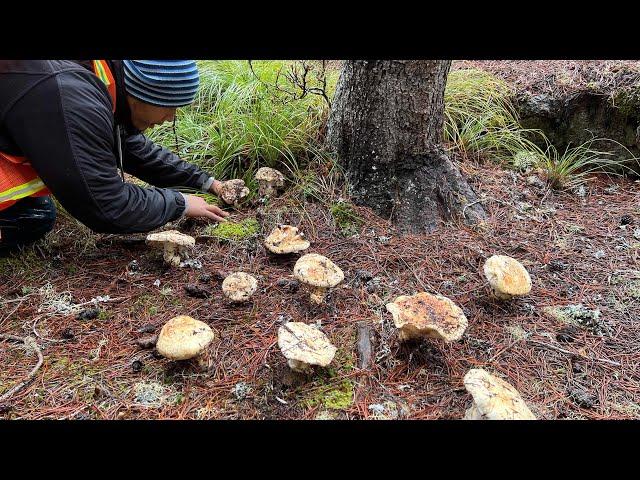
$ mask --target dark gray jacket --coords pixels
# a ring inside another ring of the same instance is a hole
[[[183,161],[166,149],[153,143],[132,126],[124,87],[121,61],[108,61],[117,83],[117,111],[112,114],[112,102],[105,85],[93,74],[90,61],[0,60],[0,151],[27,157],[48,188],[68,212],[94,231],[104,233],[129,233],[150,231],[180,217],[185,211],[185,198],[177,191],[169,188],[184,186],[199,190],[209,181],[210,176],[199,168]],[[158,188],[144,188],[123,181],[118,171],[116,125],[122,126],[123,170]]]

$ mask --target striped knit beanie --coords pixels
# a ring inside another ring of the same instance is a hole
[[[187,105],[193,102],[199,86],[199,76],[195,60],[123,60],[125,79],[124,77],[125,88],[128,94],[148,104],[163,107],[179,107]]]

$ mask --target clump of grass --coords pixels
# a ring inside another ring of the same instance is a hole
[[[322,97],[317,95],[308,95],[298,99],[286,92],[295,92],[297,87],[284,74],[293,62],[285,61],[261,61],[250,64],[246,61],[203,61],[198,64],[201,76],[201,86],[196,100],[192,105],[178,110],[176,128],[179,149],[178,154],[184,159],[204,167],[217,178],[243,178],[246,183],[250,182],[256,169],[261,166],[280,167],[292,172],[298,170],[300,161],[321,153],[317,142],[320,129],[328,114],[328,105]],[[162,125],[153,130],[150,136],[153,140],[170,148],[176,144],[171,125]],[[332,94],[337,78],[337,72],[327,72],[327,91]]]
[[[528,137],[539,132],[534,130],[522,129],[512,100],[512,91],[506,82],[486,72],[473,69],[465,69],[451,72],[445,90],[445,140],[466,156],[483,157],[508,162],[519,152],[530,150],[533,144]]]
[[[568,146],[562,153],[547,141],[547,148],[543,150],[534,146],[531,153],[539,158],[538,166],[544,170],[547,182],[552,189],[575,189],[586,182],[593,173],[605,173],[609,175],[621,175],[626,171],[631,172],[630,161],[634,159],[632,154],[627,150],[630,158],[621,158],[615,153],[597,149],[594,145],[606,142],[612,142],[626,149],[619,143],[609,139],[593,138],[575,147]]]
[[[214,225],[209,225],[204,229],[203,233],[223,241],[240,241],[245,240],[257,234],[260,227],[258,221],[254,218],[249,218],[239,222],[232,222],[228,221]]]
[[[332,203],[330,207],[330,212],[336,225],[340,230],[343,236],[348,236],[357,234],[363,222],[362,218],[354,211],[353,207],[350,203],[343,201],[337,201],[339,202]]]

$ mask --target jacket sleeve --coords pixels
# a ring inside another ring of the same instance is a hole
[[[4,122],[10,134],[53,194],[68,212],[92,230],[102,233],[133,233],[150,231],[180,217],[185,211],[185,199],[179,192],[166,189],[146,188],[123,182],[118,172],[114,146],[114,129],[110,98],[104,85],[89,72],[70,70],[52,76],[36,85],[17,101],[7,113]]]
[[[138,133],[127,137],[123,145],[123,166],[125,171],[156,187],[188,187],[198,190],[207,190],[211,183],[211,176],[196,166],[186,162],[165,148],[154,143],[142,134]]]

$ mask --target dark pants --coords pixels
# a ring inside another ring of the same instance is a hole
[[[43,237],[53,228],[56,217],[56,209],[53,200],[48,196],[41,197],[27,197],[20,200],[9,208],[0,211],[0,257],[23,246],[29,245]]]

